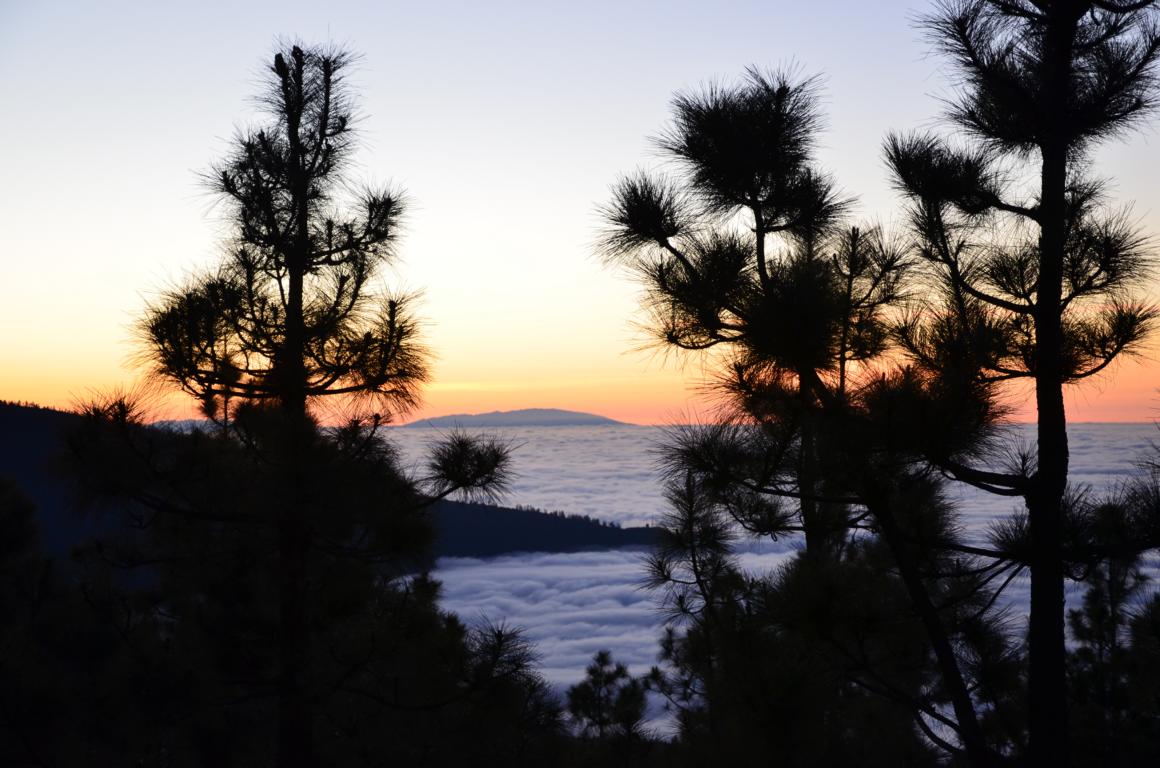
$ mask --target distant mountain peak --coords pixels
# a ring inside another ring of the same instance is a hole
[[[507,411],[496,411],[478,414],[454,414],[417,420],[404,426],[413,428],[432,427],[440,428],[463,427],[523,427],[598,426],[619,425],[624,423],[595,414],[552,408],[532,408]]]

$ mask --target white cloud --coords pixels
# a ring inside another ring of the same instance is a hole
[[[634,673],[642,673],[656,662],[662,619],[657,610],[654,595],[640,586],[643,554],[639,551],[617,550],[599,552],[515,555],[492,559],[446,558],[439,561],[436,575],[444,584],[443,606],[470,622],[484,617],[522,627],[543,656],[546,676],[555,683],[570,684],[579,680],[592,656],[601,649],[611,650],[616,659],[627,664]],[[755,571],[769,571],[793,553],[791,543],[745,545],[740,556],[745,568]]]
[[[580,680],[594,652],[606,648],[638,674],[655,664],[662,624],[652,594],[640,588],[642,552],[606,551],[566,554],[526,554],[489,559],[442,559],[436,575],[444,584],[443,605],[469,622],[485,617],[523,627],[540,652],[547,678],[561,688]],[[516,443],[515,468],[520,473],[508,502],[589,515],[627,525],[655,521],[664,508],[651,452],[662,435],[658,429],[635,427],[572,428],[504,430]],[[1071,431],[1072,483],[1089,485],[1097,491],[1110,489],[1134,473],[1136,460],[1147,451],[1157,432],[1151,425],[1074,425]],[[959,504],[967,534],[982,539],[990,523],[1020,509],[1020,503],[951,484],[948,495]],[[799,542],[745,543],[740,550],[743,566],[754,572],[770,571],[790,556]],[[437,436],[426,430],[395,430],[405,455],[416,462],[425,443]],[[1027,609],[1029,584],[1025,576],[1011,583],[1006,595],[1015,619]],[[1025,426],[1014,429],[1015,438],[1027,442],[1032,433]],[[1071,587],[1068,602],[1074,605],[1082,588]]]
[[[664,432],[657,428],[630,426],[609,427],[515,428],[480,430],[512,441],[515,477],[511,492],[503,503],[533,506],[549,511],[561,510],[573,514],[584,514],[626,525],[639,525],[656,520],[665,508],[656,471],[654,451]],[[440,438],[440,431],[431,429],[391,429],[390,434],[411,466],[421,467],[427,444]]]

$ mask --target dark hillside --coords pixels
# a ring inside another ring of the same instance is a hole
[[[37,506],[41,537],[48,554],[65,556],[72,547],[113,525],[113,519],[81,514],[69,491],[67,479],[56,465],[65,432],[79,419],[74,414],[35,406],[0,402],[0,475],[18,488]],[[568,552],[649,545],[655,532],[649,528],[618,528],[590,518],[473,503],[444,501],[434,507],[438,532],[435,557],[488,557],[517,552]]]
[[[47,552],[57,556],[66,554],[71,547],[97,533],[100,526],[93,516],[81,514],[57,464],[62,448],[65,432],[77,423],[78,417],[71,413],[37,406],[0,401],[0,476],[18,488],[36,507],[40,538]]]
[[[447,501],[440,504],[436,510],[439,532],[436,547],[440,557],[486,557],[521,551],[568,552],[652,545],[655,530],[648,527],[618,528],[590,518],[547,513],[532,509],[500,507],[481,504]]]

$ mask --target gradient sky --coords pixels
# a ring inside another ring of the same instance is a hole
[[[636,288],[624,275],[602,267],[592,253],[601,205],[618,175],[657,161],[647,139],[664,125],[672,92],[713,80],[733,80],[748,66],[795,65],[824,75],[828,123],[820,158],[847,192],[860,196],[862,217],[889,224],[898,218],[879,150],[885,132],[934,126],[949,74],[911,24],[922,2],[426,2],[59,2],[0,0],[0,152],[0,397],[59,405],[136,380],[131,326],[147,299],[214,257],[226,228],[197,175],[228,150],[232,130],[252,118],[259,73],[278,37],[343,44],[364,55],[351,81],[360,99],[362,151],[358,155],[355,179],[397,182],[414,203],[393,284],[423,290],[428,342],[439,356],[421,415],[527,407],[573,407],[645,424],[669,421],[699,411],[699,369],[640,351]],[[1097,154],[1098,167],[1151,233],[1160,232],[1160,150],[1155,120],[1141,132]],[[1075,420],[1144,421],[1157,416],[1155,349],[1142,363],[1130,362],[1069,398]]]

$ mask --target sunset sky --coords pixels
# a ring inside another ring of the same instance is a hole
[[[530,407],[569,407],[645,424],[679,420],[701,411],[700,368],[641,350],[637,289],[625,275],[601,266],[593,247],[610,184],[621,174],[658,163],[649,141],[667,121],[671,94],[712,80],[733,81],[749,66],[797,65],[805,73],[823,73],[828,121],[819,160],[860,203],[860,218],[898,225],[899,204],[889,185],[879,149],[886,131],[934,127],[950,74],[911,23],[925,3],[846,0],[822,2],[388,2],[56,2],[0,0],[0,143],[4,157],[0,206],[0,398],[66,406],[88,394],[134,383],[132,324],[147,300],[216,256],[227,227],[197,175],[228,151],[232,131],[256,117],[252,97],[277,38],[340,43],[363,55],[352,82],[360,103],[362,149],[356,157],[355,180],[398,183],[413,201],[398,266],[384,275],[390,284],[423,291],[428,343],[439,354],[421,415]],[[1148,231],[1160,234],[1160,120],[1097,154],[1096,167]],[[1128,362],[1070,397],[1070,416],[1079,421],[1149,421],[1160,415],[1156,346],[1142,362]]]

